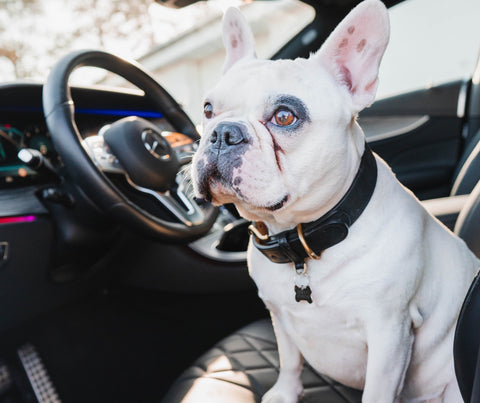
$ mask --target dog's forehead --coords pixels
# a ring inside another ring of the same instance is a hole
[[[332,91],[331,80],[328,79],[328,72],[319,66],[312,66],[311,62],[305,59],[272,61],[255,59],[238,63],[223,76],[216,86],[207,97],[219,110],[246,109],[252,109],[259,110],[278,94],[287,95],[292,95],[300,99],[313,99],[317,102],[321,102],[318,97],[312,96],[312,89],[316,88],[317,92],[328,93]]]

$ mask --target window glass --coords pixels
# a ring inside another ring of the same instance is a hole
[[[393,95],[407,91],[436,85],[453,80],[471,77],[479,53],[480,45],[480,0],[408,0],[390,9],[391,27],[391,38],[380,69],[380,81],[377,98]]]

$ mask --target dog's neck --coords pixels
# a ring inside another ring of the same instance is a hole
[[[298,200],[294,203],[283,210],[278,212],[258,219],[266,224],[270,234],[277,233],[289,229],[295,228],[297,224],[311,222],[316,220],[324,215],[334,207],[343,197],[350,187],[357,173],[365,147],[365,137],[362,130],[356,121],[352,120],[349,133],[350,139],[342,163],[342,168],[328,178],[323,178],[311,186],[322,190],[319,192],[312,192],[306,200]]]

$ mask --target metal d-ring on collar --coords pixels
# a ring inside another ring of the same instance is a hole
[[[375,157],[366,143],[365,150],[361,159],[358,171],[349,189],[340,201],[327,213],[315,221],[298,225],[295,229],[289,230],[270,236],[264,223],[258,222],[252,224],[249,228],[254,246],[270,260],[275,263],[285,263],[294,262],[296,271],[305,270],[305,260],[309,258],[314,259],[319,259],[323,251],[337,244],[346,238],[350,228],[363,212],[368,204],[375,189],[377,178],[377,166]]]
[[[297,233],[301,243],[305,251],[309,257],[315,260],[320,260],[322,251],[319,256],[310,248],[304,236],[302,228],[302,224],[298,224],[296,228],[297,229]]]

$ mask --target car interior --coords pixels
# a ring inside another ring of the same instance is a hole
[[[246,250],[249,239],[248,225],[231,204],[217,208],[192,196],[188,178],[188,165],[199,138],[195,125],[171,95],[142,67],[101,50],[84,50],[67,54],[55,65],[45,83],[12,82],[0,84],[0,403],[41,402],[260,402],[263,394],[273,385],[280,370],[275,338],[269,317],[246,268]],[[436,85],[379,100],[358,116],[371,149],[388,162],[398,179],[420,199],[426,208],[480,255],[480,73],[480,60],[470,78]],[[480,336],[476,312],[480,312],[479,286],[476,279],[465,301],[459,321],[454,348],[457,377],[465,402],[480,402],[480,374],[476,375]],[[352,0],[307,1],[316,11],[315,18],[274,55],[273,59],[308,57],[358,1]],[[362,393],[331,380],[305,364],[302,379],[305,390],[301,402],[360,402]],[[129,81],[137,89],[69,86],[70,73],[82,66],[100,67]],[[185,7],[193,1],[161,1],[173,7]],[[402,0],[383,0],[389,8]]]

